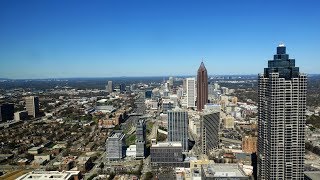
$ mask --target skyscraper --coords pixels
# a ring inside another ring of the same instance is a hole
[[[209,111],[210,110],[203,112],[203,114],[201,116],[201,145],[202,153],[208,155],[210,152],[211,151],[219,147],[219,136],[218,134],[219,130],[220,118],[220,114],[219,112]]]
[[[145,140],[146,142],[146,125],[144,120],[143,119],[139,119],[136,126],[136,155],[136,159],[144,159],[145,155],[145,150],[146,146]]]
[[[183,151],[188,151],[188,115],[187,111],[185,111],[177,107],[171,111],[168,111],[168,141],[180,141],[182,144]]]
[[[110,93],[114,92],[113,91],[113,82],[112,81],[108,81],[107,89],[108,87],[107,91]]]
[[[0,105],[0,122],[4,122],[9,120],[13,120],[14,118],[14,104],[4,104]]]
[[[169,81],[169,85],[170,91],[173,87],[174,79],[173,77],[169,77],[168,83]]]
[[[106,141],[106,145],[107,157],[108,160],[118,160],[123,158],[124,156],[125,158],[125,133],[124,135],[122,131],[115,131],[111,133]]]
[[[28,111],[28,115],[31,116],[35,117],[34,118],[38,116],[39,112],[39,98],[36,96],[30,96],[25,98],[26,104],[26,110]]]
[[[126,91],[126,85],[123,83],[121,83],[120,86],[120,92],[122,93]]]
[[[201,112],[204,107],[204,106],[208,101],[208,78],[207,71],[205,67],[203,62],[201,62],[201,64],[198,70],[197,75],[197,110]]]
[[[277,53],[272,60],[268,60],[268,68],[264,68],[264,73],[259,75],[258,90],[259,95],[258,126],[258,148],[257,152],[258,160],[258,179],[303,179],[305,146],[305,126],[306,118],[305,114],[306,110],[306,96],[307,78],[305,74],[299,73],[299,68],[295,66],[295,59],[289,59],[289,55],[286,52],[286,47],[282,44],[277,47]]]
[[[196,91],[195,82],[195,78],[187,78],[186,81],[187,101],[187,108],[191,108],[195,107],[195,101]]]

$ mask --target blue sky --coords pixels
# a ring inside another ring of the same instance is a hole
[[[204,1],[198,0],[95,0],[89,1],[73,0],[0,0],[0,77],[13,78],[87,77],[138,76],[189,75],[195,75],[202,58],[210,74],[256,74],[262,72],[267,65],[267,61],[273,57],[277,45],[281,42],[285,43],[290,57],[296,59],[296,64],[302,72],[311,73],[319,73],[320,67],[320,4],[315,0],[280,0],[247,0],[243,1],[235,0],[212,0]]]

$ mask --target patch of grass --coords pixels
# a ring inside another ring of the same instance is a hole
[[[157,133],[157,140],[158,142],[162,142],[166,140],[167,139],[167,135],[161,133]]]
[[[149,134],[151,133],[154,123],[153,123],[149,121],[149,122],[146,123],[146,133]]]
[[[136,134],[130,134],[132,135],[128,135],[126,138],[126,146],[129,147],[130,145],[134,145],[136,140]]]

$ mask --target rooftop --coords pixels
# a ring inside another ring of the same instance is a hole
[[[55,171],[32,171],[32,172],[25,174],[17,178],[17,180],[27,180],[34,179],[49,180],[53,180],[51,179],[58,180],[65,180],[69,179],[73,176],[75,176],[79,175],[80,171],[67,171],[63,172]]]
[[[41,147],[33,147],[28,150],[30,151],[37,151],[41,149]]]
[[[313,180],[319,179],[320,175],[320,171],[306,171],[308,172],[304,172],[305,176],[311,179],[315,179]]]
[[[176,142],[159,142],[156,144],[152,144],[152,147],[182,147],[182,146],[181,142],[174,141]]]
[[[125,135],[121,132],[114,132],[109,136],[108,140],[109,138],[118,139],[122,139]]]
[[[208,165],[203,165],[204,173],[206,177],[247,177],[241,169],[238,164],[210,164]]]

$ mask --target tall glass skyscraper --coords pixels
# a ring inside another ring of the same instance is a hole
[[[204,105],[207,104],[208,100],[208,78],[207,71],[205,67],[203,62],[201,62],[201,64],[198,70],[197,75],[197,109],[198,111],[202,111],[204,109]]]
[[[306,98],[307,76],[299,72],[299,68],[295,66],[295,59],[289,59],[289,55],[286,52],[286,47],[282,44],[277,47],[277,53],[272,60],[268,60],[268,68],[264,68],[264,73],[259,75],[258,90],[259,95],[258,126],[258,179],[303,179],[304,164],[305,144]]]

